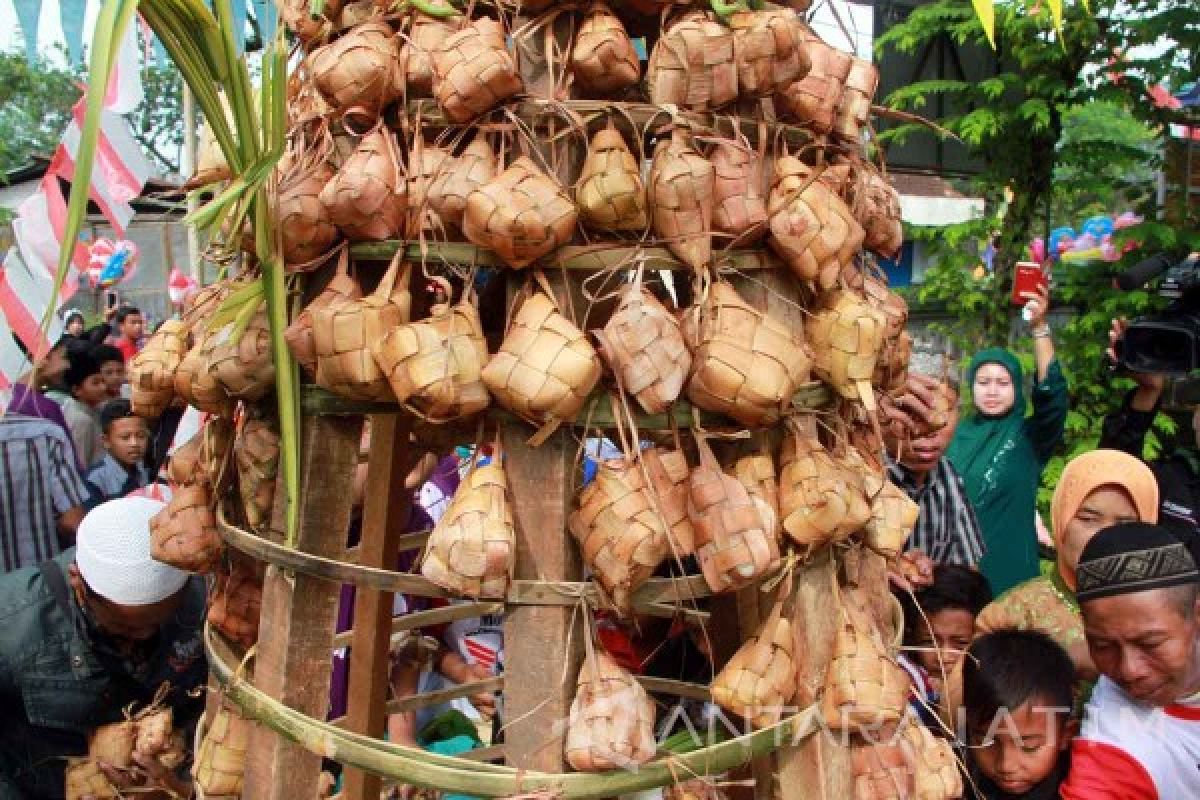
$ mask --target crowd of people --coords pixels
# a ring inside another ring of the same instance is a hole
[[[892,580],[905,613],[901,662],[911,679],[910,710],[918,723],[956,742],[970,797],[1099,800],[1200,797],[1200,546],[1196,510],[1200,508],[1200,421],[1196,425],[1197,448],[1186,446],[1149,465],[1140,457],[1164,387],[1160,375],[1135,375],[1136,387],[1106,421],[1100,447],[1072,458],[1056,482],[1048,512],[1050,548],[1039,544],[1038,488],[1048,459],[1061,447],[1069,392],[1046,320],[1048,295],[1031,298],[1032,373],[1028,385],[1019,358],[1003,348],[980,351],[966,365],[941,376],[914,374],[890,407],[889,478],[919,505],[918,521]],[[0,432],[0,800],[62,796],[63,756],[84,752],[87,732],[132,704],[147,703],[166,680],[179,725],[196,721],[206,674],[200,635],[205,614],[205,582],[150,558],[149,520],[163,505],[152,489],[171,449],[182,408],[149,425],[130,411],[124,365],[138,350],[146,325],[138,310],[124,307],[91,331],[80,316],[67,319],[67,334],[12,391]],[[391,679],[395,694],[410,694],[493,677],[504,669],[503,618],[497,614],[425,629],[396,653]],[[712,674],[708,635],[694,619],[626,621],[602,616],[597,624],[600,643],[631,672],[706,683]],[[482,745],[480,723],[493,719],[493,742],[502,736],[502,698],[489,691],[427,709],[390,715],[387,734],[395,742],[453,755]],[[405,483],[414,494],[409,529],[424,530],[438,521],[469,462],[489,455],[462,448],[442,459],[424,458]],[[346,653],[334,654],[330,719],[345,713]],[[161,785],[185,794],[184,780],[155,763],[142,765]],[[352,625],[353,586],[342,592],[338,629]],[[396,614],[427,609],[428,599],[397,596]]]

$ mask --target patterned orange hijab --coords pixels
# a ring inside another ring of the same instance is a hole
[[[1067,464],[1056,486],[1051,505],[1052,529],[1055,537],[1061,536],[1085,499],[1098,488],[1111,486],[1123,489],[1134,503],[1140,522],[1157,523],[1160,491],[1153,473],[1143,462],[1124,452],[1108,449],[1098,449],[1080,455]],[[1057,567],[1063,583],[1073,592],[1076,586],[1075,564],[1067,564],[1060,546]]]

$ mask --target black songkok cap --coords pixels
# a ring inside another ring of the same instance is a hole
[[[1190,542],[1185,543],[1184,538],[1194,538],[1159,525],[1137,522],[1119,524],[1102,530],[1088,542],[1081,555],[1077,571],[1077,598],[1080,603],[1095,598],[1146,591],[1192,583],[1200,582],[1200,571]],[[1200,541],[1196,541],[1196,549],[1200,550]]]

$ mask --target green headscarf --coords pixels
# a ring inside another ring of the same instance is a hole
[[[985,417],[975,408],[960,422],[946,454],[968,487],[979,487],[980,495],[976,500],[981,500],[990,488],[985,480],[985,476],[1002,447],[1014,438],[1022,434],[1026,405],[1023,393],[1023,373],[1017,357],[1006,348],[989,348],[976,353],[969,366],[967,378],[968,385],[973,385],[977,371],[985,364],[996,363],[1004,367],[1012,379],[1014,390],[1014,402],[1008,413],[998,417]]]

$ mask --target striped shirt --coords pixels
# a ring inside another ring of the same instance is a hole
[[[975,513],[965,491],[960,477],[948,460],[942,457],[923,483],[919,486],[913,473],[902,465],[895,463],[889,465],[889,478],[920,506],[918,520],[907,545],[908,550],[919,550],[929,556],[934,562],[975,567],[984,554],[983,536]]]
[[[48,420],[10,413],[0,416],[0,570],[0,575],[22,567],[36,565],[60,553],[56,522],[59,515],[84,503],[88,493],[76,469],[70,440],[60,427]]]

